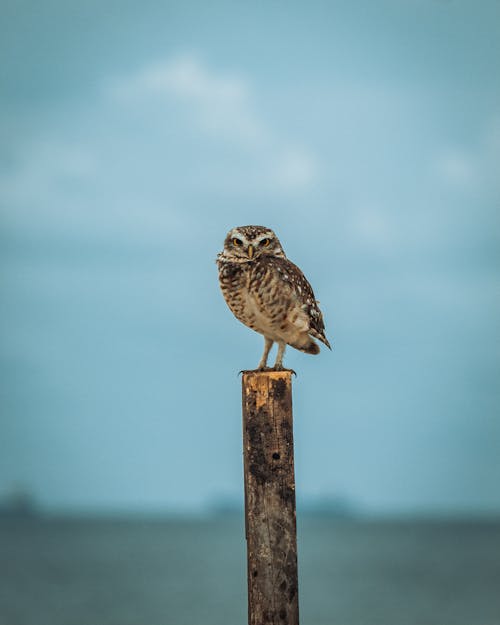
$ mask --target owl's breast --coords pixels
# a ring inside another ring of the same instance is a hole
[[[245,306],[245,296],[248,291],[249,274],[249,270],[244,264],[225,261],[219,261],[219,282],[222,293],[226,302],[233,313],[240,319],[244,312]]]
[[[259,262],[238,264],[228,262],[219,265],[219,278],[221,289],[227,304],[235,316],[245,325],[266,336],[278,338],[280,332],[278,326],[282,323],[286,307],[273,279],[274,273],[272,266]]]

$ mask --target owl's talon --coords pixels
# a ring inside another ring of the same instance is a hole
[[[238,376],[247,373],[251,373],[274,372],[289,372],[297,377],[295,370],[283,367],[284,366],[272,367],[267,366],[265,367],[259,367],[255,369],[247,370],[241,370],[238,372]]]
[[[289,372],[296,376],[297,377],[295,370],[278,365],[271,369],[271,370],[275,371],[284,372]]]
[[[275,370],[272,368],[267,366],[265,367],[258,367],[254,369],[244,370],[240,370],[238,374],[239,375],[241,375],[247,373],[258,373],[271,371]]]

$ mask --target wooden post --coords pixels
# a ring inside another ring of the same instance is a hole
[[[243,373],[242,383],[243,393],[244,478],[245,488],[245,516],[248,566],[248,625],[298,625],[298,587],[293,432],[291,376],[290,371],[273,371],[263,372],[249,371]]]

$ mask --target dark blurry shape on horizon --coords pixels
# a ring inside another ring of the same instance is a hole
[[[8,494],[0,498],[0,523],[2,520],[17,521],[21,521],[37,519],[40,517],[40,511],[35,497],[31,492],[20,486],[14,486]]]

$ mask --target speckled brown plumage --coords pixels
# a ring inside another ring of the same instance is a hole
[[[286,257],[279,241],[273,231],[262,226],[245,226],[232,229],[227,235],[223,250],[218,256],[219,279],[221,290],[230,309],[239,320],[265,337],[265,350],[258,369],[266,369],[268,353],[274,341],[279,345],[275,368],[280,369],[286,344],[309,354],[316,354],[320,351],[314,337],[330,347],[325,335],[323,318],[311,286],[299,268]]]

